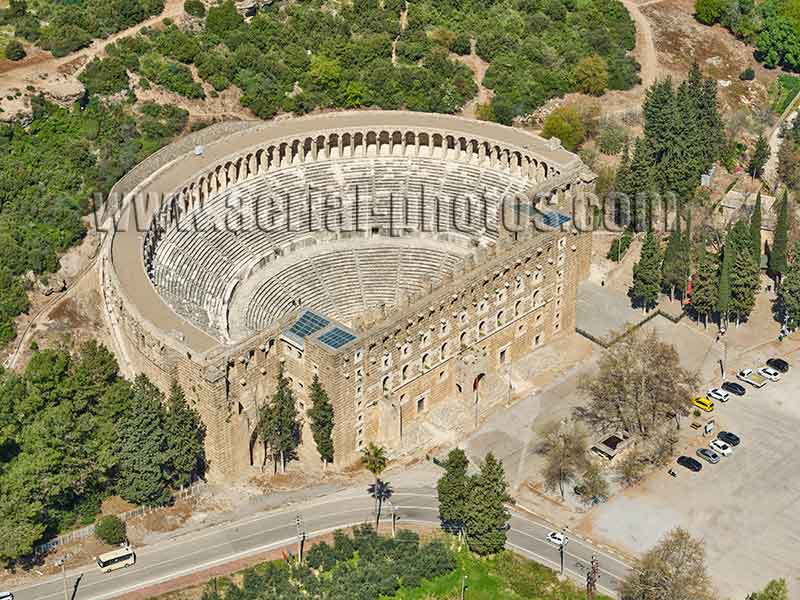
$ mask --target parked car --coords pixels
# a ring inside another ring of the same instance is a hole
[[[708,462],[712,464],[717,464],[721,459],[720,455],[714,451],[707,448],[697,448],[696,454]]]
[[[563,546],[564,542],[564,535],[559,532],[551,531],[547,536],[547,541],[557,546]]]
[[[0,600],[14,600],[14,596],[13,593],[9,592],[0,592]]]
[[[706,412],[711,412],[714,408],[714,403],[705,396],[701,396],[692,399],[692,404],[698,408]]]
[[[732,394],[739,396],[745,395],[746,391],[745,387],[738,383],[734,382],[727,381],[722,384],[721,388],[726,391]]]
[[[776,382],[780,380],[781,376],[779,372],[771,367],[766,366],[758,369],[758,373],[767,379],[773,382]]]
[[[733,451],[731,446],[723,441],[719,439],[714,439],[709,443],[709,447],[714,451],[721,455],[726,457],[731,455]]]
[[[755,387],[760,388],[764,386],[767,382],[767,378],[760,374],[755,372],[749,368],[741,370],[737,373],[737,378]]]
[[[694,458],[686,456],[680,456],[677,460],[678,464],[694,472],[699,472],[702,468],[702,464]]]
[[[786,373],[789,369],[789,365],[787,361],[781,358],[774,357],[767,360],[766,363],[768,366],[782,373]]]
[[[738,446],[741,442],[740,438],[735,434],[731,432],[725,431],[720,431],[717,435],[717,439],[727,444],[732,447]]]
[[[730,396],[730,393],[720,388],[713,388],[707,391],[707,396],[712,399],[721,402],[727,402]]]

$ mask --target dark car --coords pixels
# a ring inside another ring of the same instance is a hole
[[[699,472],[702,468],[702,464],[695,459],[687,456],[680,456],[677,460],[678,464],[694,472]]]
[[[722,431],[718,433],[717,438],[730,446],[734,447],[739,445],[741,441],[739,437],[735,434],[731,432],[726,431]]]
[[[768,366],[782,373],[788,372],[789,368],[788,362],[783,359],[779,358],[771,358],[766,361],[766,363]]]
[[[738,383],[734,382],[727,381],[722,384],[721,388],[735,395],[741,396],[745,394],[746,390],[743,386]]]

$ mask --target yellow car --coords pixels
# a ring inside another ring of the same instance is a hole
[[[692,404],[698,408],[706,412],[711,412],[714,408],[714,403],[708,398],[704,396],[692,398]]]

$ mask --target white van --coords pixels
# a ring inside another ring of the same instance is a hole
[[[131,548],[127,546],[95,557],[99,568],[106,573],[135,564],[136,558],[135,554]]]

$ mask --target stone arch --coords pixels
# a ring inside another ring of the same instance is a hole
[[[472,384],[473,398],[474,403],[476,407],[476,419],[477,417],[477,407],[480,401],[482,393],[484,392],[486,375],[485,373],[479,373],[474,379]]]

